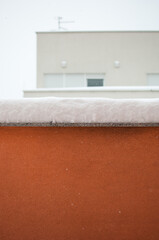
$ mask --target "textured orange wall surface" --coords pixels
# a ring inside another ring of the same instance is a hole
[[[159,240],[159,128],[155,127],[141,128],[137,128],[77,127],[0,127],[0,240],[116,240]]]

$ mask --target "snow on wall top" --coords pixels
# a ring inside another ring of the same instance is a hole
[[[55,123],[159,123],[159,99],[117,99],[95,98],[62,98],[50,97],[48,98],[40,98],[13,100],[0,100],[0,123],[46,123],[50,122]]]

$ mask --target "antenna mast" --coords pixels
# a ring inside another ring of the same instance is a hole
[[[62,27],[61,25],[64,24],[70,23],[74,23],[74,21],[62,21],[63,18],[59,16],[57,18],[58,24],[58,28],[59,32],[61,30],[67,30],[67,29]]]

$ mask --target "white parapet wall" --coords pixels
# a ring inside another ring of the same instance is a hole
[[[159,87],[131,87],[124,86],[126,87],[101,87],[71,88],[58,88],[54,89],[48,88],[50,89],[44,88],[39,88],[31,90],[24,90],[24,96],[25,98],[44,97],[48,97],[52,96],[57,97],[80,97],[78,98],[85,97],[91,97],[96,98],[100,97],[105,98],[133,98],[159,98]]]

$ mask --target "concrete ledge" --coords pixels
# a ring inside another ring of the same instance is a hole
[[[24,90],[24,96],[25,98],[46,97],[50,96],[59,97],[70,97],[70,96],[74,98],[79,97],[90,97],[97,98],[95,97],[114,98],[128,98],[126,99],[133,98],[159,98],[159,87],[147,86],[140,86],[136,87],[126,86],[120,86],[116,87],[110,86],[106,86],[108,87],[97,87],[69,88],[40,88],[28,90]]]

